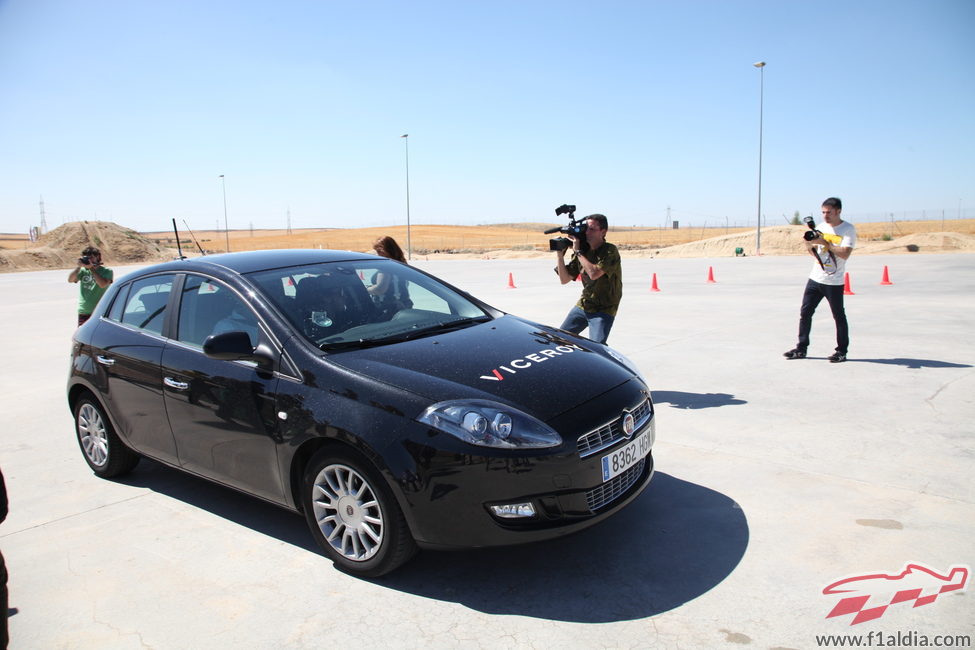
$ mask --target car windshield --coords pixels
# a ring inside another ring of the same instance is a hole
[[[385,259],[356,260],[268,270],[248,274],[248,278],[263,291],[302,336],[324,351],[382,345],[467,326],[490,319],[491,315],[460,293],[405,264]]]

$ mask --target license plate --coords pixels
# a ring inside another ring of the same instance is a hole
[[[644,432],[628,444],[601,458],[602,476],[603,483],[624,472],[635,465],[650,452],[650,440],[647,432]]]

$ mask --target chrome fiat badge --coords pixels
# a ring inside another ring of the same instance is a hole
[[[623,418],[622,427],[623,433],[626,438],[630,438],[634,432],[635,426],[635,419],[631,413],[625,413]]]

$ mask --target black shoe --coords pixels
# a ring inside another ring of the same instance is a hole
[[[836,363],[845,362],[847,359],[846,354],[836,352],[827,359],[832,363]]]
[[[783,356],[788,359],[801,359],[806,357],[806,351],[801,349],[796,348],[791,350],[784,353]]]

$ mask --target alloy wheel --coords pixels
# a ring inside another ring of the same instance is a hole
[[[109,441],[105,423],[99,410],[90,403],[84,403],[78,411],[77,424],[78,434],[84,453],[92,464],[98,467],[104,466],[108,460]]]
[[[379,551],[384,540],[385,526],[382,508],[374,490],[362,475],[348,465],[330,464],[323,468],[314,478],[312,500],[315,518],[324,537],[334,550],[347,560],[358,562],[369,560]]]

